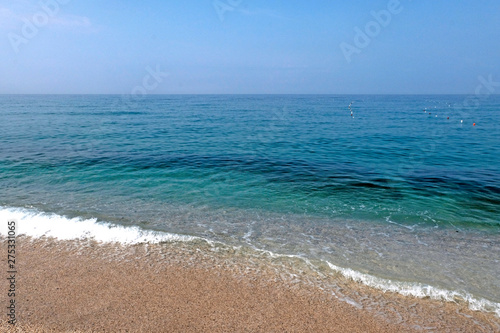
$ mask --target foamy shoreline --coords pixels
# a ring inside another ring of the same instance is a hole
[[[374,277],[360,275],[354,271],[311,262],[295,256],[283,256],[263,251],[248,251],[210,242],[200,238],[147,231],[139,228],[97,223],[93,220],[69,219],[53,214],[46,214],[23,209],[10,209],[11,216],[2,215],[2,220],[22,220],[18,233],[18,244],[20,276],[27,288],[19,290],[19,323],[65,330],[88,330],[86,321],[72,317],[74,321],[81,322],[76,326],[64,326],[67,319],[46,321],[48,308],[31,302],[37,294],[40,300],[53,297],[42,287],[43,283],[54,285],[60,298],[70,297],[85,298],[88,292],[95,293],[101,288],[97,281],[105,281],[106,288],[112,288],[114,283],[129,285],[133,282],[120,282],[115,270],[121,271],[122,275],[139,274],[136,281],[140,285],[152,279],[161,284],[165,283],[165,272],[176,271],[176,277],[168,277],[174,289],[184,283],[195,284],[197,289],[190,292],[189,299],[196,300],[198,295],[224,294],[225,300],[232,298],[233,305],[241,311],[251,311],[244,316],[256,315],[251,310],[265,305],[256,300],[241,300],[239,290],[227,290],[216,281],[221,276],[238,283],[251,284],[253,289],[247,293],[258,298],[277,293],[288,294],[278,306],[284,308],[298,296],[307,303],[299,306],[311,316],[318,311],[323,312],[325,322],[346,328],[345,320],[338,321],[338,311],[341,307],[343,315],[363,317],[363,331],[377,331],[382,326],[384,331],[390,331],[394,326],[398,332],[427,329],[463,329],[488,332],[493,331],[500,325],[498,319],[493,314],[469,310],[464,302],[458,304],[425,298],[405,297],[393,292],[387,293],[368,287]],[[132,287],[122,295],[113,294],[106,302],[116,303],[115,311],[122,312],[122,299],[126,293],[141,294],[141,288]],[[96,278],[94,289],[83,289],[74,293],[72,286]],[[215,279],[215,289],[206,288],[198,278],[199,274],[206,275],[203,279]],[[328,305],[326,309],[308,308],[308,304],[317,302],[319,298]],[[153,312],[177,305],[159,301]],[[80,303],[75,311],[83,311],[91,300],[87,298]],[[73,276],[73,280],[67,279],[64,286],[58,286],[60,277]],[[141,302],[148,302],[147,298],[134,300],[136,307],[142,307]],[[331,331],[328,326],[316,326],[315,331]],[[270,317],[261,325],[273,323],[278,318]],[[100,316],[100,322],[109,324],[109,318]],[[206,311],[198,308],[189,310],[194,314]],[[7,246],[4,235],[0,234],[3,246]],[[129,323],[127,327],[135,330],[139,327]],[[295,329],[302,324],[294,323],[289,329]],[[338,272],[337,276],[331,276],[330,269]],[[217,331],[221,326],[214,326],[212,330]],[[97,326],[110,330],[110,326]],[[291,315],[297,309],[289,309]],[[358,329],[349,325],[351,331]],[[26,318],[26,308],[30,314]],[[63,314],[67,309],[60,308]]]
[[[125,226],[108,223],[98,222],[94,219],[69,218],[55,214],[49,214],[30,209],[18,208],[8,208],[0,206],[0,221],[19,221],[17,234],[35,238],[53,238],[61,241],[76,240],[89,240],[105,243],[114,243],[122,245],[147,244],[158,244],[168,242],[188,242],[207,243],[205,245],[225,248],[227,246],[204,238],[141,229],[136,226]],[[500,304],[481,298],[476,298],[472,295],[464,291],[457,291],[442,289],[420,283],[393,281],[366,274],[325,261],[318,263],[318,266],[326,265],[334,273],[339,273],[346,278],[373,288],[379,289],[383,292],[392,292],[411,297],[428,298],[449,302],[454,302],[458,301],[467,303],[470,309],[476,311],[491,312],[500,318]],[[276,258],[298,260],[303,261],[305,265],[312,265],[308,259],[300,256],[280,254],[253,248],[258,256],[262,255]],[[0,236],[7,236],[3,227],[0,231]]]
[[[128,329],[134,331],[258,331],[287,330],[329,332],[341,331],[364,332],[388,332],[419,331],[426,328],[437,330],[452,329],[459,331],[493,332],[496,323],[489,321],[490,316],[445,303],[429,300],[411,299],[396,295],[379,294],[380,309],[359,308],[326,290],[298,281],[293,281],[268,265],[236,259],[232,260],[224,254],[207,253],[182,243],[121,245],[100,243],[88,240],[70,241],[57,241],[53,239],[36,239],[20,236],[18,242],[20,288],[17,296],[18,312],[18,325],[58,331],[112,331]],[[361,288],[356,293],[367,292]],[[0,288],[6,288],[3,280]]]

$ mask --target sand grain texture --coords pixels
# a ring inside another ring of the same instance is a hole
[[[25,332],[186,332],[400,332],[411,331],[408,327],[385,321],[368,312],[336,300],[325,293],[312,287],[290,288],[284,283],[270,279],[266,272],[252,273],[242,276],[224,268],[193,263],[193,258],[185,258],[187,265],[182,263],[182,253],[161,253],[161,261],[139,246],[125,248],[87,243],[83,246],[77,242],[58,242],[47,240],[31,240],[20,237],[18,243],[18,254],[17,309],[19,324],[14,331]],[[467,330],[467,323],[457,323],[457,331]],[[5,290],[6,285],[2,278],[1,289]],[[4,331],[7,327],[3,322],[1,327]]]

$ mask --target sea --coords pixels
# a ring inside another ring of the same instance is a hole
[[[112,95],[0,95],[0,209],[1,235],[7,235],[7,221],[17,221],[20,234],[38,238],[79,239],[85,238],[125,244],[206,241],[256,252],[295,258],[321,268],[322,274],[336,274],[371,288],[412,296],[466,303],[470,309],[500,315],[500,95],[150,95],[140,96]]]

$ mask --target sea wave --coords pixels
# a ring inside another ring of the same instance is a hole
[[[411,296],[419,298],[428,298],[450,302],[466,302],[471,310],[476,311],[491,312],[496,314],[500,318],[500,304],[483,298],[477,298],[465,291],[456,291],[443,289],[428,285],[415,282],[396,281],[382,278],[367,274],[347,268],[343,268],[335,265],[327,261],[328,266],[334,271],[339,273],[345,277],[354,281],[385,292],[391,292],[398,293],[405,296]]]
[[[99,242],[108,243],[119,243],[125,245],[172,242],[187,242],[201,240],[214,244],[209,240],[194,236],[182,235],[157,231],[146,230],[136,226],[123,226],[105,222],[101,222],[96,219],[70,218],[52,213],[41,212],[34,209],[7,207],[0,206],[0,222],[17,221],[17,235],[24,235],[36,238],[51,237],[61,240],[79,240],[92,239]],[[346,278],[354,281],[385,292],[392,292],[407,296],[435,299],[450,302],[466,302],[471,310],[494,313],[500,318],[500,304],[483,298],[477,298],[465,291],[456,291],[443,289],[415,282],[396,281],[382,278],[367,274],[348,268],[339,267],[327,261],[326,262],[331,270],[342,275]],[[280,254],[265,250],[254,248],[254,250],[272,257],[291,257],[303,260],[311,266],[309,259],[301,256]],[[0,229],[0,236],[6,237],[8,232],[7,227]]]
[[[0,221],[13,221],[17,222],[17,235],[24,235],[36,238],[45,237],[52,237],[61,240],[93,239],[96,241],[107,243],[135,244],[144,243],[155,243],[179,241],[191,241],[197,239],[196,237],[146,230],[136,226],[127,227],[110,223],[103,222],[99,222],[95,219],[70,218],[50,213],[40,212],[35,210],[20,208],[0,207]],[[0,235],[7,236],[7,228],[0,228]]]

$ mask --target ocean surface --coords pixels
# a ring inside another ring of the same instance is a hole
[[[241,95],[162,95],[137,98],[115,95],[0,95],[0,218],[3,225],[0,234],[7,234],[6,220],[17,219],[21,233],[36,237],[51,236],[62,238],[94,237],[98,240],[130,243],[200,239],[322,263],[332,271],[373,287],[416,296],[468,302],[471,309],[500,314],[500,96],[431,96]]]

